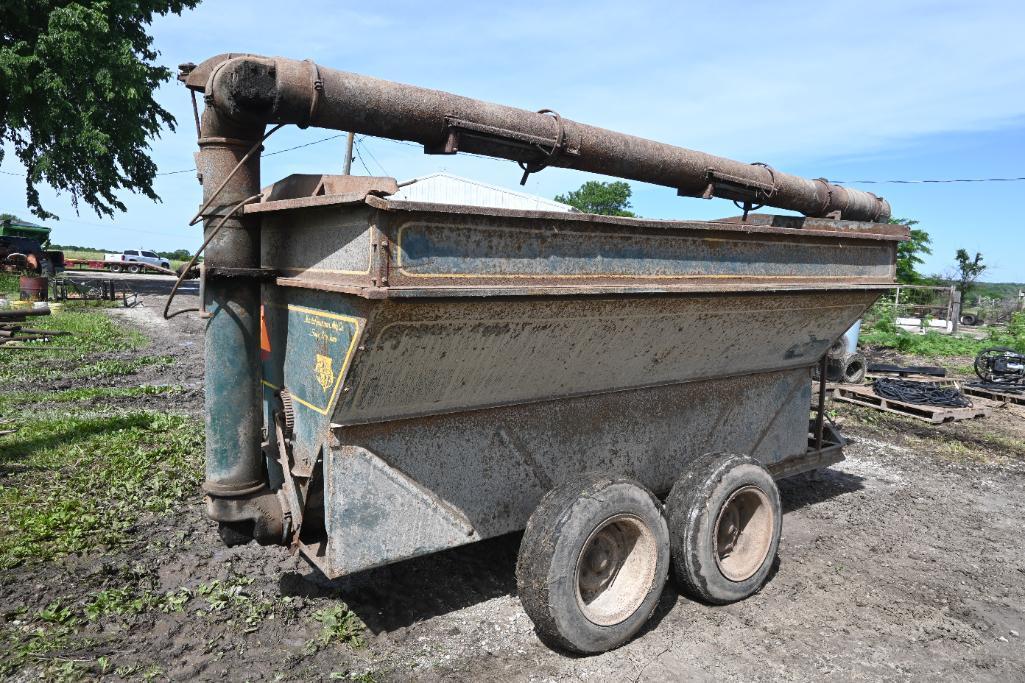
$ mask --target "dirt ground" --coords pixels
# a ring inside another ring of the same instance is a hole
[[[138,524],[128,547],[15,568],[0,580],[0,603],[9,614],[16,606],[38,611],[55,598],[124,585],[143,586],[160,593],[186,589],[183,611],[146,610],[89,624],[68,659],[113,661],[104,679],[239,680],[524,680],[777,680],[924,679],[1025,680],[1025,534],[1025,411],[1022,406],[998,409],[986,420],[937,426],[840,404],[833,407],[848,439],[847,460],[812,479],[804,476],[780,483],[785,513],[778,565],[762,591],[744,602],[719,608],[695,603],[668,587],[650,624],[637,639],[614,652],[579,658],[550,650],[538,641],[516,597],[514,567],[519,537],[512,535],[330,582],[282,548],[225,548],[205,516],[198,489],[179,511]],[[151,278],[139,307],[109,312],[152,338],[153,347],[137,352],[171,354],[174,365],[148,370],[123,381],[181,384],[187,392],[133,399],[159,409],[202,414],[202,324],[193,315],[160,321],[160,284]],[[344,604],[366,624],[365,645],[317,642],[324,624],[311,616]],[[29,665],[15,674],[15,680],[34,680],[39,672]],[[216,609],[210,585],[229,595]],[[195,301],[194,290],[181,299],[182,306]]]

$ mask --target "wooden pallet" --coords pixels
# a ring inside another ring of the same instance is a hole
[[[884,411],[915,418],[936,424],[958,420],[986,417],[990,415],[993,404],[984,399],[976,398],[972,407],[956,408],[913,404],[877,396],[871,387],[858,385],[838,385],[833,394],[834,400],[875,408]]]
[[[953,377],[938,377],[912,374],[901,378],[915,381],[934,384],[938,386],[955,386],[965,394],[974,397],[987,399],[1003,405],[1009,404],[1025,405],[1025,394],[1008,393],[970,386],[963,377],[959,378]],[[896,376],[892,374],[867,374],[866,379],[866,385],[870,385],[876,379]],[[827,384],[827,391],[832,393],[836,387],[853,386],[857,385]]]
[[[984,388],[962,385],[961,389],[964,394],[974,397],[979,397],[1000,403],[1002,405],[1010,404],[1025,405],[1025,394],[1015,394],[989,390]]]

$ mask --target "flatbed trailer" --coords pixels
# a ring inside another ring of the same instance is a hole
[[[148,273],[155,274],[160,273],[167,274],[172,271],[146,263],[134,262],[106,261],[102,259],[82,259],[65,257],[64,262],[64,270],[104,271],[114,273]]]

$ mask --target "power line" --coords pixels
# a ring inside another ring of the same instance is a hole
[[[1025,177],[1005,177],[1003,178],[976,178],[942,179],[904,180],[899,179],[885,180],[853,180],[849,181],[837,180],[831,180],[830,182],[841,184],[935,184],[958,183],[1012,182],[1025,181]]]
[[[366,146],[365,140],[366,136],[361,136],[360,140],[364,143],[364,148],[368,155],[369,154],[371,158],[381,169],[385,177],[391,177],[383,166],[377,159],[370,149],[368,144]]]
[[[342,133],[329,136],[303,144],[271,152],[265,153],[261,156],[266,157],[284,153],[311,146],[342,137],[347,133]],[[157,176],[164,176],[194,172],[198,169],[190,168],[164,172],[158,172],[153,175]],[[27,174],[3,171],[0,171],[1,174],[12,176],[23,177]]]
[[[271,156],[318,144],[331,140],[346,136],[348,133],[341,133],[326,137],[307,143],[276,151],[263,154],[263,157]]]
[[[354,145],[356,152],[356,157],[366,172],[368,176],[372,176],[373,174],[369,169],[364,161],[362,151],[360,147],[358,142],[354,139]]]
[[[310,142],[283,149],[265,153],[261,156],[268,157],[284,153],[311,146],[342,137],[347,134],[342,133],[329,136]],[[197,169],[193,168],[166,172],[161,172],[154,174],[157,176],[173,175],[183,173],[193,172]]]

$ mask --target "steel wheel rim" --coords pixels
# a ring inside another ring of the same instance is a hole
[[[735,582],[741,582],[753,576],[764,563],[771,545],[775,523],[774,514],[767,495],[757,486],[745,486],[733,492],[721,508],[715,524],[713,539],[717,566],[724,577]]]
[[[583,545],[577,560],[575,579],[578,606],[588,620],[599,626],[611,626],[625,621],[641,606],[655,580],[658,557],[657,542],[653,531],[635,515],[619,514],[608,518],[595,528]]]

